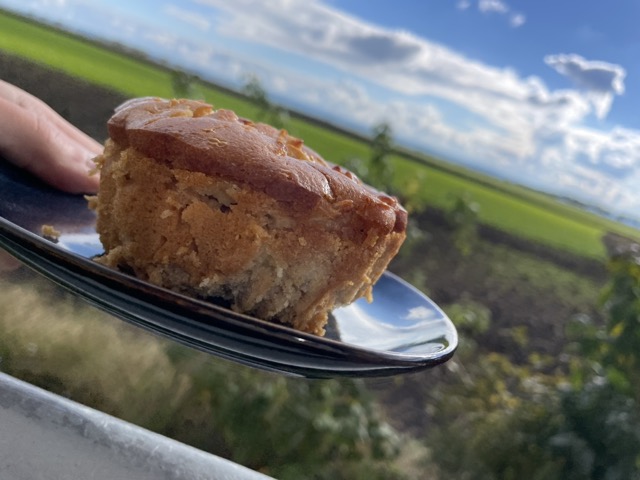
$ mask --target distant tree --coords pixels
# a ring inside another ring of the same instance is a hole
[[[289,120],[289,115],[284,109],[272,103],[269,98],[268,94],[258,77],[253,74],[249,74],[246,78],[242,91],[258,109],[258,113],[257,120],[268,123],[277,128],[284,128]]]
[[[373,127],[373,138],[371,146],[371,155],[369,165],[369,177],[372,182],[381,186],[381,188],[389,189],[390,182],[393,176],[392,168],[389,161],[389,157],[392,152],[393,146],[393,138],[391,126],[387,122],[382,122]]]
[[[370,156],[367,160],[355,157],[348,159],[345,163],[345,167],[352,171],[365,182],[378,189],[391,193],[396,194],[393,187],[393,181],[395,173],[394,169],[389,160],[389,158],[393,150],[393,138],[391,126],[385,122],[381,122],[373,127],[370,146],[371,150]]]
[[[178,70],[173,70],[171,76],[173,94],[175,98],[204,99],[204,96],[197,86],[199,79],[197,76]]]
[[[267,93],[258,77],[253,74],[249,74],[246,78],[242,91],[250,100],[262,113],[267,112],[272,108],[271,102],[269,101]]]
[[[480,207],[478,203],[474,201],[467,192],[455,198],[452,206],[446,213],[446,218],[450,226],[453,230],[454,244],[461,254],[466,255],[470,254],[477,239],[477,231]]]

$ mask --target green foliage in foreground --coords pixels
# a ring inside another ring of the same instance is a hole
[[[419,163],[404,155],[392,155],[389,161],[394,165],[395,176],[392,183],[399,189],[409,189],[416,192],[421,202],[447,210],[454,200],[467,192],[479,206],[479,221],[505,230],[516,235],[593,258],[605,258],[600,238],[607,231],[614,231],[625,235],[638,236],[634,229],[562,204],[544,195],[473,173],[424,156]],[[132,96],[155,96],[170,97],[176,94],[176,72],[102,47],[61,32],[0,12],[0,49],[13,53]],[[326,158],[339,164],[354,158],[367,159],[371,157],[371,149],[367,142],[297,118],[286,120],[287,128]],[[192,83],[198,96],[222,108],[228,108],[247,118],[258,118],[263,114],[260,106],[193,78]],[[277,122],[281,121],[281,115],[276,115]]]
[[[404,440],[382,419],[362,381],[311,381],[289,378],[235,365],[156,338],[97,311],[38,277],[26,273],[26,280],[9,282],[0,278],[0,370],[93,407],[281,479],[337,479],[344,478],[403,479],[396,464]]]
[[[427,440],[442,474],[455,478],[484,480],[520,478],[554,480],[640,479],[640,256],[634,251],[609,259],[611,278],[603,294],[602,305],[608,321],[599,326],[583,316],[568,325],[572,341],[566,350],[568,376],[560,369],[549,371],[549,363],[538,357],[527,365],[514,365],[502,354],[478,355],[477,348],[465,348],[455,363],[466,366],[464,373],[467,380],[437,392],[438,406],[452,422],[430,434]],[[472,305],[465,316],[482,319],[481,328],[486,329],[486,313]],[[463,335],[472,332],[467,321],[460,330]]]

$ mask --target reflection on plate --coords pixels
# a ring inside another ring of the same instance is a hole
[[[95,215],[87,209],[84,197],[65,194],[51,189],[0,160],[0,245],[32,268],[100,308],[124,320],[192,347],[250,366],[289,374],[321,378],[345,376],[382,376],[432,367],[449,360],[457,346],[457,334],[450,320],[430,299],[394,275],[386,272],[374,288],[374,301],[370,303],[363,299],[333,312],[327,336],[322,338],[234,312],[221,305],[184,296],[152,285],[94,262],[90,259],[103,251],[95,230]],[[42,238],[40,231],[43,224],[52,225],[60,234],[57,243]]]

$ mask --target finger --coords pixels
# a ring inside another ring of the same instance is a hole
[[[78,142],[47,115],[40,115],[36,112],[25,109],[0,97],[0,152],[4,154],[8,160],[29,171],[55,187],[71,193],[89,193],[97,191],[99,179],[95,176],[90,176],[91,160],[102,149],[97,142]]]
[[[43,116],[47,120],[56,127],[72,141],[76,142],[88,149],[99,153],[101,148],[100,144],[70,123],[63,118],[49,106],[46,103],[15,86],[0,79],[0,97],[12,103],[21,107],[35,115]]]
[[[72,141],[77,143],[96,154],[101,152],[103,146],[96,141],[77,128],[62,117],[43,101],[34,96],[7,82],[0,80],[0,98],[19,106],[34,115],[42,116],[46,120],[56,127]]]

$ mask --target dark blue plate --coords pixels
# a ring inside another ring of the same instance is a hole
[[[451,321],[429,298],[393,274],[386,273],[374,287],[372,304],[362,299],[349,306],[334,310],[326,337],[319,337],[232,311],[221,305],[185,296],[150,284],[92,261],[92,257],[103,252],[95,227],[95,218],[82,196],[64,194],[49,187],[0,160],[0,245],[33,269],[100,308],[126,321],[194,348],[253,367],[290,374],[316,378],[385,376],[433,367],[450,359],[457,346],[457,333]],[[53,226],[61,235],[56,243],[42,237],[41,231],[44,224]]]

